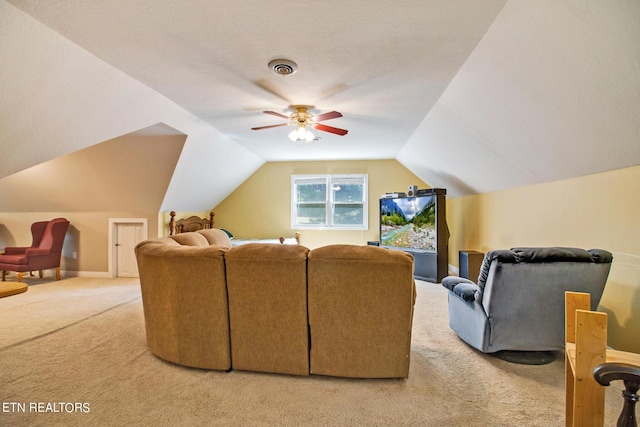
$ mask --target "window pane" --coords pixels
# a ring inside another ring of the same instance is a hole
[[[296,202],[325,202],[327,193],[326,190],[327,188],[326,181],[317,182],[319,180],[298,180],[296,183]]]
[[[297,204],[297,224],[311,225],[314,224],[326,224],[326,205],[323,203],[317,203],[313,204]]]
[[[332,181],[333,200],[336,202],[364,202],[364,184],[362,179],[341,179]]]
[[[334,205],[333,224],[338,225],[363,225],[363,206],[360,204],[355,205],[345,204],[338,204]]]

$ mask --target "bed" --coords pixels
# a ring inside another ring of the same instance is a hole
[[[210,212],[209,218],[201,218],[197,216],[191,216],[187,218],[175,220],[176,212],[171,210],[170,215],[170,220],[168,226],[170,235],[200,230],[203,229],[211,229],[214,225],[215,212]],[[276,243],[294,245],[299,244],[300,234],[301,233],[297,232],[291,237],[285,237],[281,236],[277,238],[267,239],[248,239],[235,237],[230,231],[222,229],[230,236],[233,247],[249,243]]]

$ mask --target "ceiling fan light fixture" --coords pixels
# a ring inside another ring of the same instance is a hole
[[[310,142],[314,140],[315,137],[312,132],[308,131],[306,133],[305,140],[306,142]]]
[[[315,135],[307,129],[305,125],[300,125],[298,128],[289,133],[288,138],[295,142],[300,141],[312,142],[315,138]]]
[[[299,126],[297,130],[297,138],[301,140],[306,138],[307,132],[305,126]]]
[[[283,76],[287,76],[293,74],[298,70],[298,66],[295,62],[285,59],[276,59],[269,62],[268,67],[276,74]]]

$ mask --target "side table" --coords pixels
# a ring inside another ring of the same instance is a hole
[[[459,251],[459,276],[465,278],[472,280],[477,280],[484,257],[484,253],[476,251],[468,250]]]

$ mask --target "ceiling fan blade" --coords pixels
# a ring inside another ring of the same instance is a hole
[[[272,115],[288,120],[290,119],[290,117],[283,114],[272,111],[263,111],[264,113]]]
[[[331,111],[333,112],[329,112],[321,114],[317,116],[313,119],[317,122],[331,119],[336,118],[342,117],[342,114],[336,111]]]
[[[348,132],[348,130],[346,130],[329,126],[321,124],[317,124],[313,127],[318,130],[327,132],[335,134],[342,136],[346,135]]]
[[[289,125],[287,124],[289,123],[285,123],[281,124],[271,125],[266,126],[256,127],[250,128],[253,130],[259,130],[271,128],[285,126]]]

